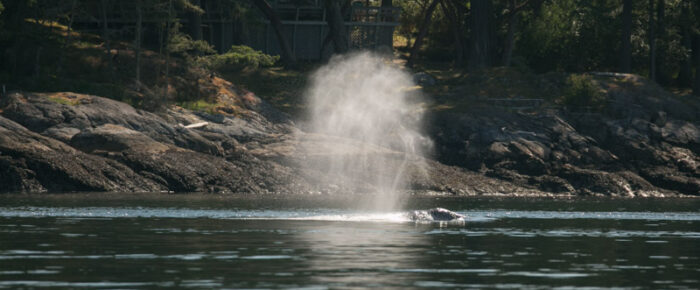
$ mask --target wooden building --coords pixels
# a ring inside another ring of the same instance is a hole
[[[193,39],[205,39],[220,52],[225,52],[233,45],[247,45],[272,55],[280,54],[279,43],[269,22],[258,9],[247,1],[203,0],[189,0],[204,10],[203,14],[180,12],[175,16],[182,26],[181,31],[189,33]],[[327,17],[322,0],[268,0],[281,19],[284,32],[293,51],[299,60],[316,60],[323,56],[322,50],[328,31]],[[398,25],[400,7],[380,7],[380,0],[354,0],[344,17],[348,35],[348,42],[351,49],[376,49],[383,46],[392,48],[394,28]],[[135,1],[110,1],[106,10],[106,17],[111,35],[128,40],[136,22]],[[144,9],[158,9],[158,11],[143,11],[144,44],[154,46],[158,45],[158,36],[162,34],[162,18],[167,18],[168,6],[173,2],[161,1],[159,5],[164,7],[144,7]],[[81,29],[93,30],[98,33],[102,28],[103,18],[100,1],[85,1],[85,9],[93,12],[76,19],[75,26]]]
[[[292,50],[298,59],[313,60],[321,58],[324,41],[328,33],[327,16],[321,0],[277,0],[270,2],[280,17],[284,31]],[[235,44],[245,44],[269,54],[276,55],[280,54],[280,49],[278,41],[270,24],[259,11],[255,10],[259,21],[239,21],[232,19],[228,21],[220,21],[221,17],[217,17],[216,1],[202,0],[206,12],[202,17],[202,25],[207,27],[212,35],[204,38],[218,48],[227,48]],[[345,23],[348,33],[348,41],[351,49],[376,49],[383,46],[392,48],[394,30],[398,23],[400,9],[395,7],[388,7],[372,6],[371,0],[354,1],[345,17]]]

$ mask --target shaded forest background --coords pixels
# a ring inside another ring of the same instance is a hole
[[[282,56],[270,56],[242,45],[221,49],[203,40],[197,20],[204,13],[199,0],[141,0],[119,1],[97,0],[0,0],[0,83],[6,90],[71,91],[107,96],[147,109],[154,109],[166,103],[207,105],[210,87],[206,80],[218,74],[234,78],[234,83],[259,82],[249,87],[266,86],[263,82],[280,80],[259,75],[244,77],[241,73],[276,67],[272,75],[291,74],[297,76],[314,68],[317,64],[297,60],[280,34],[280,18],[267,0],[217,0],[223,16],[240,25],[258,25],[267,20],[277,32],[277,39],[282,50]],[[477,73],[504,67],[526,74],[606,72],[636,73],[684,95],[700,94],[700,3],[690,0],[556,0],[364,0],[365,5],[401,7],[402,11],[394,37],[394,53],[405,60],[407,66],[419,71],[437,67],[445,70]],[[348,0],[323,0],[330,30],[325,42],[336,53],[348,53],[347,32],[339,20],[345,19],[347,7],[353,4]],[[134,21],[127,24],[107,18],[109,12],[117,9]],[[237,31],[233,42],[243,43],[246,31]],[[306,0],[295,0],[296,5],[308,5]],[[76,25],[76,19],[82,19],[81,25]]]
[[[515,66],[539,72],[555,71],[576,72],[598,71],[631,72],[647,76],[665,86],[691,87],[700,56],[700,2],[687,0],[670,1],[666,0],[634,1],[628,0],[595,0],[591,1],[569,0],[554,1],[540,0],[510,0],[498,1],[476,0],[469,1],[449,0],[417,1],[401,1],[404,12],[400,31],[407,41],[412,37],[414,30],[426,30],[429,40],[424,53],[425,58],[448,60],[472,68],[496,66]],[[433,13],[432,18],[424,16]]]

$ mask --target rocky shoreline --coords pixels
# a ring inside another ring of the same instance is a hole
[[[459,114],[440,114],[433,117],[430,132],[437,145],[437,159],[444,163],[458,166],[525,187],[553,193],[572,193],[580,195],[632,196],[682,195],[700,196],[700,100],[689,95],[682,99],[635,75],[619,74],[621,79],[603,78],[598,81],[608,100],[605,107],[597,111],[573,112],[564,108],[539,108],[527,110],[511,110],[489,106],[477,106]]]
[[[0,100],[0,192],[200,192],[253,194],[324,193],[333,194],[372,191],[372,185],[340,177],[330,177],[338,183],[321,182],[328,179],[322,170],[303,165],[330,157],[328,148],[345,145],[350,153],[359,146],[350,141],[301,132],[291,120],[253,95],[247,95],[245,102],[238,102],[239,110],[231,114],[215,114],[188,110],[174,106],[157,113],[135,109],[128,104],[96,96],[68,93],[43,94],[13,92]],[[412,192],[436,192],[460,195],[549,196],[599,195],[610,196],[700,196],[700,117],[697,108],[670,100],[638,99],[621,93],[611,107],[615,114],[575,114],[560,110],[517,111],[494,108],[479,108],[460,114],[432,115],[428,131],[435,142],[434,160],[420,160],[430,168],[424,173],[418,163],[408,165],[408,185]],[[387,159],[400,162],[398,154],[390,150],[378,149],[370,153],[397,157]]]

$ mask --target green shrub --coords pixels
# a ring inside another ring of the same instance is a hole
[[[602,109],[605,104],[606,99],[606,95],[598,86],[595,80],[590,75],[582,74],[581,75],[573,74],[566,79],[566,86],[564,90],[563,101],[566,106],[574,108],[579,107],[589,107],[592,109],[597,110]]]
[[[198,56],[211,54],[215,53],[214,48],[205,41],[201,40],[194,40],[188,35],[180,33],[176,33],[172,35],[167,48],[171,52],[182,57],[187,58],[193,56]]]
[[[77,100],[70,100],[58,97],[48,97],[48,100],[53,102],[56,103],[71,106],[75,106],[81,103],[80,102],[80,101],[76,99]]]
[[[220,104],[207,102],[206,100],[198,100],[196,101],[190,101],[176,102],[177,105],[183,108],[193,111],[201,111],[209,113],[213,113],[215,108]]]
[[[240,70],[244,68],[249,68],[256,69],[262,67],[267,67],[272,66],[281,58],[278,56],[272,56],[259,51],[257,51],[247,46],[242,45],[238,46],[233,46],[224,54],[211,55],[200,58],[200,60],[206,67],[217,70],[223,71]]]

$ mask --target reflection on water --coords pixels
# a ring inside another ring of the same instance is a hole
[[[95,219],[100,218],[199,218],[222,219],[259,220],[298,220],[321,221],[403,223],[412,221],[408,215],[409,211],[385,212],[360,211],[333,209],[273,210],[246,210],[234,209],[224,210],[177,208],[118,207],[82,207],[76,208],[23,206],[21,207],[0,207],[0,216],[7,217],[69,217],[74,219],[83,218]],[[468,216],[469,222],[480,222],[506,218],[543,219],[587,219],[610,220],[638,220],[661,221],[665,220],[680,221],[700,221],[700,214],[692,212],[599,212],[571,211],[520,211],[497,209],[486,211],[480,210],[457,211],[457,213]]]
[[[413,204],[416,209],[443,205],[469,217],[465,224],[411,223],[403,212],[383,213],[358,211],[334,207],[304,206],[306,202],[278,204],[231,198],[225,206],[218,200],[191,202],[187,200],[148,200],[149,207],[137,207],[138,201],[96,200],[97,207],[86,207],[68,199],[35,197],[18,201],[16,197],[0,196],[0,288],[143,288],[166,287],[201,288],[344,288],[348,287],[445,288],[540,288],[545,287],[698,288],[700,272],[700,212],[687,210],[698,202],[690,199],[677,208],[672,201],[657,201],[659,212],[646,212],[632,200],[608,200],[605,211],[594,211],[566,201],[539,200],[537,210],[529,211],[521,207],[510,208],[510,201],[471,199],[449,199],[449,205],[430,199]],[[621,206],[632,210],[610,210]]]

